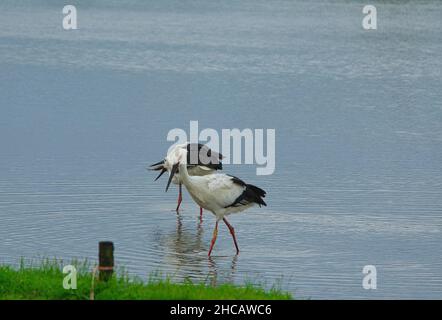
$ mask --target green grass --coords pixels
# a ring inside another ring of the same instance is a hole
[[[260,286],[251,284],[240,286],[229,284],[214,286],[203,283],[194,283],[187,281],[176,283],[167,278],[163,279],[152,277],[148,281],[144,282],[137,278],[132,278],[123,272],[119,273],[107,282],[94,281],[94,296],[96,300],[152,299],[161,300],[184,299],[189,300],[204,299],[208,300],[229,299],[292,299],[291,295],[276,288],[265,290]],[[61,263],[56,261],[46,261],[36,267],[26,266],[22,263],[17,269],[4,265],[0,267],[0,299],[35,299],[39,300],[56,299],[67,299],[82,300],[90,298],[92,279],[92,270],[87,263],[71,263],[77,267],[77,290],[65,290],[62,285],[65,275],[62,271]]]

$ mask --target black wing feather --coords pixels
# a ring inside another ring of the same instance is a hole
[[[262,198],[264,198],[266,194],[264,190],[256,186],[249,184],[247,184],[239,178],[232,176],[232,181],[236,184],[245,187],[243,192],[233,203],[225,207],[233,207],[250,204],[251,203],[256,203],[260,206],[266,206],[266,204]]]
[[[223,155],[210,149],[210,148],[203,144],[197,143],[199,144],[193,143],[187,143],[187,160],[188,166],[193,166],[198,165],[205,166],[211,169],[216,170],[222,170],[222,164],[220,160],[223,158]],[[198,163],[192,163],[191,158],[191,152],[198,152]],[[200,154],[206,154],[209,159],[209,163],[203,163],[200,158]]]

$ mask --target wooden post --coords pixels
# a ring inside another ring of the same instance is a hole
[[[113,242],[109,241],[103,241],[99,243],[99,264],[98,268],[99,272],[99,281],[108,281],[112,277],[114,266],[114,247]]]

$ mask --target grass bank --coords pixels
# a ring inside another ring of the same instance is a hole
[[[185,299],[189,300],[204,299],[208,300],[223,299],[292,299],[291,295],[276,288],[266,290],[257,285],[247,284],[240,286],[229,284],[214,286],[202,283],[194,283],[187,281],[176,283],[168,279],[151,278],[147,281],[143,281],[135,277],[130,277],[120,272],[108,282],[100,282],[95,280],[93,285],[94,299],[99,300],[151,299],[160,300]],[[77,290],[67,290],[63,288],[63,280],[66,275],[62,271],[61,262],[45,262],[35,267],[22,265],[18,268],[14,268],[4,265],[0,265],[0,299],[36,299],[40,300],[55,299],[67,300],[65,299],[81,300],[90,299],[92,283],[92,270],[87,263],[74,263],[77,270]]]

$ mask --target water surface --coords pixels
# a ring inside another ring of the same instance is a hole
[[[61,7],[56,1],[44,1],[38,6],[32,1],[1,1],[0,12],[0,263],[17,264],[21,256],[30,259],[45,257],[96,259],[98,240],[114,240],[117,263],[144,279],[157,270],[178,280],[186,278],[213,283],[254,281],[269,285],[278,284],[300,298],[442,298],[442,260],[440,252],[442,236],[442,102],[442,31],[441,25],[442,5],[439,1],[377,2],[379,30],[368,32],[361,29],[363,3],[342,1],[331,3],[319,1],[248,1],[208,4],[204,1],[175,2],[115,1],[77,1],[79,31],[63,31]],[[175,215],[176,187],[164,194],[166,180],[153,182],[155,175],[144,168],[162,158],[169,145],[165,137],[172,127],[188,130],[190,120],[198,120],[201,128],[276,128],[276,172],[270,176],[256,176],[254,165],[225,166],[227,171],[267,190],[267,208],[255,208],[229,218],[236,230],[241,251],[237,258],[228,230],[222,225],[212,259],[206,258],[215,219],[208,211],[200,223],[198,209],[185,192],[181,216]],[[368,264],[378,267],[378,289],[369,291],[362,289],[362,267]]]

